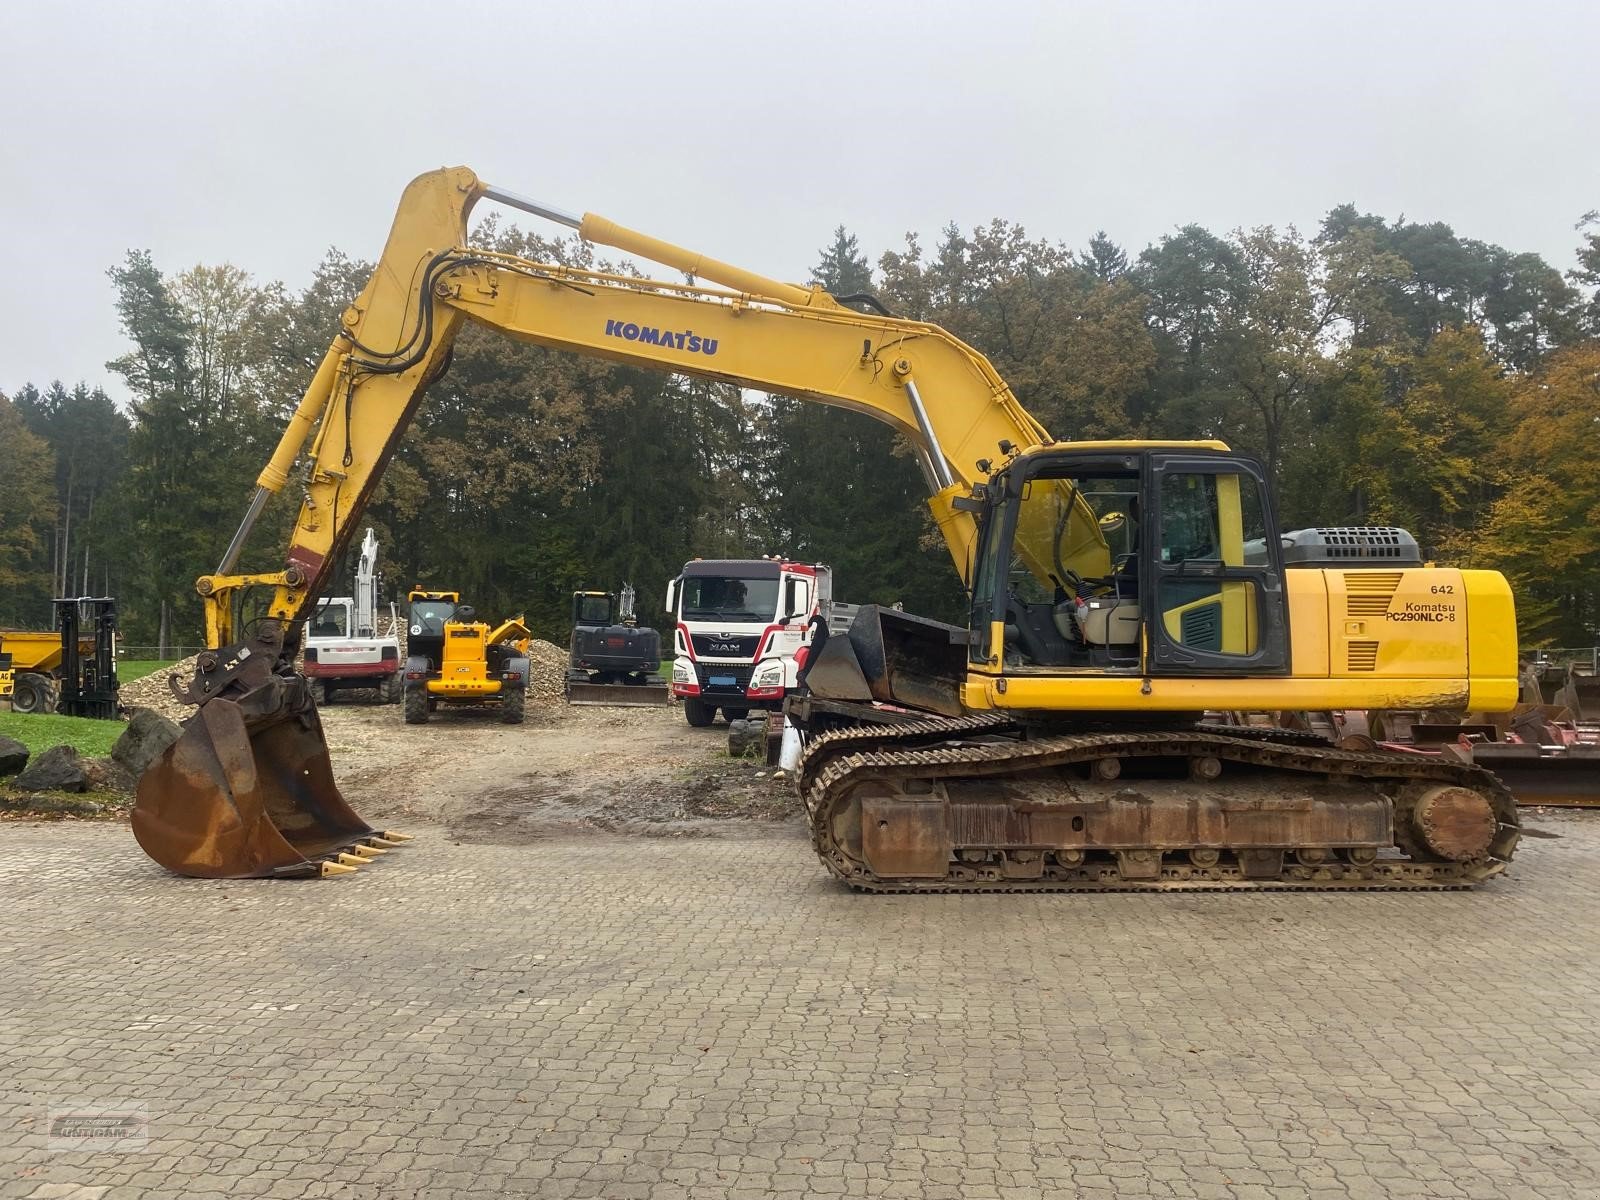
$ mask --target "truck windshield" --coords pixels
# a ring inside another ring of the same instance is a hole
[[[318,606],[313,617],[310,632],[311,637],[344,637],[347,632],[347,614],[343,605],[328,605]]]
[[[775,578],[754,578],[691,576],[684,579],[680,616],[685,620],[726,620],[771,621],[776,614],[779,595],[779,580]]]

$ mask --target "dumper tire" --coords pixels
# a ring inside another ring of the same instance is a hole
[[[391,704],[399,703],[402,699],[404,688],[404,680],[398,672],[383,678],[378,690],[380,703]]]
[[[431,707],[426,688],[407,688],[404,693],[404,724],[424,724],[428,722]]]
[[[525,717],[525,690],[521,687],[508,687],[502,688],[500,720],[505,724],[523,724]]]
[[[36,672],[25,672],[15,675],[11,701],[13,713],[51,714],[56,711],[59,696],[58,685],[52,677]]]
[[[700,728],[709,727],[715,719],[716,711],[715,706],[709,706],[699,699],[691,697],[683,700],[684,713],[688,724],[693,727]]]

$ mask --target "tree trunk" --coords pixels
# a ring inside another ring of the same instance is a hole
[[[158,659],[165,661],[169,658],[169,610],[167,601],[163,599],[160,604],[160,613],[158,639]]]

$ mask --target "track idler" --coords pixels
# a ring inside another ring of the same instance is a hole
[[[273,670],[274,646],[258,643],[235,646],[203,655],[194,680],[187,687],[172,682],[178,698],[200,703],[199,711],[185,723],[184,732],[139,778],[131,825],[138,843],[153,860],[177,874],[206,878],[305,877],[350,873],[409,839],[408,835],[377,831],[352,810],[336,787],[324,734],[305,678],[293,672]]]

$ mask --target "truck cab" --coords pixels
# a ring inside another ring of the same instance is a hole
[[[831,603],[831,570],[825,565],[795,562],[777,556],[752,559],[694,559],[667,585],[667,606],[674,625],[672,694],[683,701],[686,720],[697,727],[711,724],[719,710],[728,722],[745,717],[753,709],[779,709],[796,684],[796,652],[809,642],[811,618],[820,614],[826,619]]]

